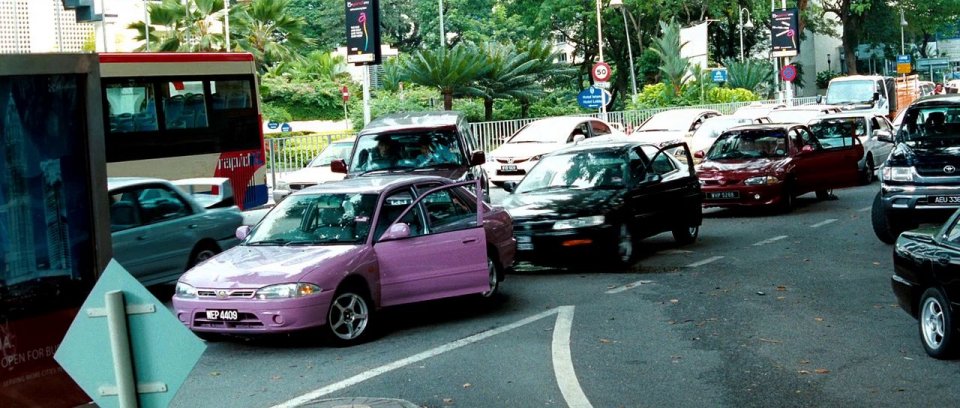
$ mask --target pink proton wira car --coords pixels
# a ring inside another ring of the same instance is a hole
[[[379,178],[359,178],[324,184],[296,192],[272,209],[255,228],[241,227],[236,232],[243,243],[189,270],[178,281],[172,304],[179,319],[198,335],[274,333],[322,327],[336,343],[351,344],[362,340],[376,320],[374,312],[381,307],[448,297],[476,294],[488,297],[496,294],[505,269],[512,266],[516,249],[511,218],[504,210],[486,205],[464,186],[480,189],[477,181],[455,183],[447,179],[433,176],[394,176]]]

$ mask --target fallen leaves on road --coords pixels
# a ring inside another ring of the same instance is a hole
[[[219,376],[222,374],[219,372],[215,371],[208,374],[211,376]]]
[[[800,362],[799,363],[803,365],[811,363],[810,362],[810,360],[807,360],[803,359],[805,360],[800,360]]]
[[[612,343],[612,341],[608,339],[602,338],[598,341],[603,344],[608,344]]]
[[[879,262],[873,262],[872,264],[878,266],[882,264]]]
[[[830,370],[823,368],[819,368],[814,371],[818,374],[826,374],[830,373]]]
[[[443,398],[442,400],[444,404],[453,404],[454,400],[451,398]]]
[[[765,342],[777,344],[779,344],[783,343],[783,342],[779,340],[767,339],[763,338],[759,338],[760,341]]]
[[[799,370],[798,373],[802,375],[805,375],[810,374],[810,371],[806,370]]]
[[[823,322],[824,320],[824,318],[820,317],[815,317],[814,320],[818,322]]]
[[[462,387],[466,389],[467,388],[473,387],[471,383],[464,383]]]
[[[787,290],[786,286],[782,285],[778,285],[776,288],[777,291],[785,291]]]
[[[783,296],[780,296],[776,297],[776,300],[781,300],[779,301],[785,300],[785,297]]]
[[[679,302],[679,300],[677,299],[671,299],[670,302],[672,304],[678,304]]]

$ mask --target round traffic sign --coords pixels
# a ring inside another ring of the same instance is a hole
[[[347,102],[349,97],[349,91],[346,85],[341,88],[341,92],[342,96],[344,102]]]
[[[796,78],[797,74],[796,67],[792,65],[785,65],[781,70],[781,77],[784,81],[788,82],[792,82]]]
[[[610,65],[604,62],[599,62],[593,66],[591,72],[593,79],[597,82],[605,82],[609,80],[611,76],[612,72]]]

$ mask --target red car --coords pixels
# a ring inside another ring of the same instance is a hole
[[[792,209],[795,197],[810,192],[816,192],[818,198],[828,198],[830,189],[853,186],[858,183],[858,162],[863,156],[863,147],[855,135],[838,139],[831,139],[831,146],[822,145],[806,126],[801,124],[761,124],[736,127],[721,134],[708,152],[698,151],[695,156],[704,160],[696,167],[704,195],[703,206],[708,207],[762,206],[779,206],[786,211]]]

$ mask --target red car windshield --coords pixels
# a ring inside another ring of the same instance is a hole
[[[713,145],[707,155],[706,160],[736,160],[762,158],[779,158],[786,157],[788,152],[785,133],[781,130],[739,130],[737,131],[728,131],[721,135]]]

